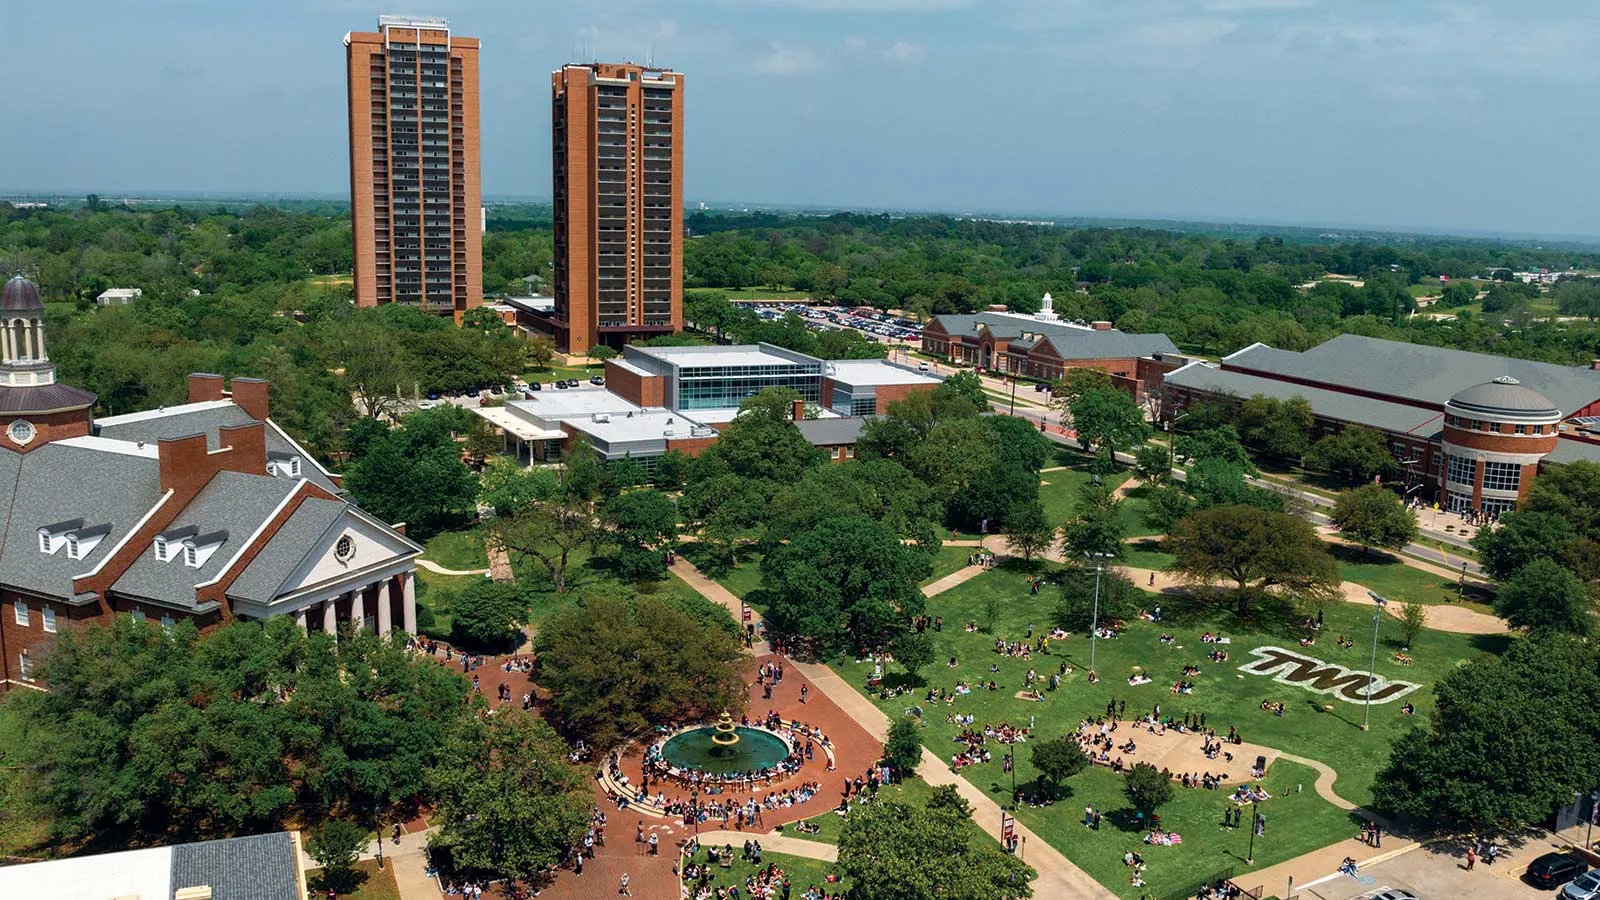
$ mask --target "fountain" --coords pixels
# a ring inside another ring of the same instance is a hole
[[[662,757],[673,766],[716,774],[755,772],[775,767],[790,754],[790,747],[784,740],[769,731],[737,724],[728,712],[724,712],[713,725],[688,729],[668,739],[662,747]]]

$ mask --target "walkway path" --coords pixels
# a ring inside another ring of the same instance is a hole
[[[758,626],[763,620],[759,612],[745,605],[742,600],[713,579],[705,575],[684,557],[678,554],[670,567],[671,571],[703,597],[726,608],[735,621]],[[770,648],[765,639],[754,643],[749,649],[750,654],[759,656],[770,652]],[[749,618],[743,618],[747,613]]]
[[[485,541],[485,547],[489,563],[489,571],[493,580],[498,583],[510,583],[515,581],[515,574],[511,566],[508,552],[495,540],[491,538]]]
[[[427,559],[418,558],[414,561],[418,566],[430,572],[437,574],[449,576],[478,576],[490,574],[490,569],[486,568],[466,570],[457,570],[444,567]]]
[[[753,838],[759,841],[763,851],[780,853],[830,862],[837,862],[838,850],[836,845],[773,834],[754,834],[748,832],[715,830],[700,832],[698,836],[702,847],[714,847],[720,845],[742,846],[744,842]]]
[[[983,566],[973,565],[966,567],[923,586],[922,591],[926,597],[931,597],[947,591],[964,583],[987,571]]]
[[[1033,884],[1036,897],[1058,900],[1114,900],[1114,895],[1077,867],[1058,851],[1019,822],[1015,833],[1027,843],[1026,860],[1039,873]],[[891,723],[886,714],[824,665],[791,662],[792,666],[879,742],[885,740]],[[931,786],[951,784],[973,808],[973,818],[980,827],[998,841],[1000,836],[1001,807],[987,794],[950,770],[947,764],[931,750],[924,746],[918,775]]]

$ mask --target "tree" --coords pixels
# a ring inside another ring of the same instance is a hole
[[[1184,487],[1192,497],[1196,509],[1203,509],[1225,505],[1247,505],[1280,512],[1283,508],[1282,496],[1267,490],[1250,485],[1246,479],[1246,471],[1232,462],[1219,459],[1203,459],[1190,466]]]
[[[1182,488],[1172,484],[1164,484],[1156,487],[1147,492],[1144,519],[1145,525],[1164,534],[1169,533],[1174,526],[1193,511],[1195,505],[1193,500]]]
[[[580,842],[587,828],[592,800],[585,772],[566,760],[570,750],[545,720],[525,714],[470,717],[449,737],[438,764],[428,771],[428,780],[436,800],[432,823],[438,829],[427,842],[431,862],[452,879],[504,879],[532,880],[562,860],[570,848]]]
[[[934,391],[935,407],[948,406],[953,400],[965,401],[964,405],[974,414],[988,408],[988,397],[983,388],[982,379],[973,371],[960,371],[946,378]]]
[[[1079,746],[1067,736],[1052,740],[1041,740],[1034,743],[1031,752],[1031,761],[1039,776],[1038,783],[1042,793],[1050,797],[1059,797],[1065,780],[1088,767],[1089,759]]]
[[[767,624],[779,635],[801,638],[821,653],[872,651],[891,643],[925,607],[920,582],[932,572],[928,557],[919,548],[906,545],[888,525],[860,517],[843,517],[826,520],[815,530],[800,536],[770,553],[762,560],[762,599],[767,607]]]
[[[1316,420],[1310,404],[1302,397],[1296,396],[1281,400],[1258,394],[1242,402],[1238,414],[1238,427],[1240,435],[1245,442],[1267,456],[1283,460],[1299,460],[1308,449],[1311,430]]]
[[[311,833],[307,841],[307,853],[323,867],[322,883],[329,888],[341,893],[351,891],[356,887],[353,868],[361,850],[367,846],[367,830],[353,822],[335,818],[328,821]]]
[[[1594,632],[1595,602],[1591,593],[1581,578],[1551,559],[1542,557],[1533,560],[1519,569],[1500,586],[1495,598],[1495,611],[1511,625],[1535,634],[1564,633],[1587,637]]]
[[[409,415],[402,426],[372,439],[364,456],[351,465],[345,476],[345,487],[364,509],[390,523],[408,522],[412,536],[425,536],[460,521],[474,511],[477,494],[477,478],[462,460],[460,448],[452,436],[448,414],[433,415],[433,411]]]
[[[1401,469],[1387,445],[1382,432],[1364,426],[1352,425],[1317,441],[1304,456],[1304,464],[1309,468],[1339,476],[1352,486],[1373,481],[1375,477],[1392,478],[1400,475]]]
[[[602,748],[666,722],[692,720],[723,709],[742,709],[746,693],[736,665],[742,657],[738,627],[728,612],[698,597],[680,599],[648,595],[619,597],[614,593],[590,595],[546,620],[535,639],[538,682],[552,693],[550,716],[564,734]]]
[[[1600,707],[1592,701],[1600,690],[1600,661],[1592,644],[1564,635],[1513,641],[1503,656],[1481,655],[1448,672],[1435,687],[1436,708],[1426,728],[1414,728],[1394,741],[1387,764],[1379,773],[1373,792],[1389,813],[1452,832],[1516,831],[1549,818],[1550,812],[1600,782],[1600,746],[1592,739],[1600,730]]]
[[[1126,529],[1120,514],[1122,502],[1105,486],[1087,483],[1079,491],[1078,515],[1068,520],[1060,529],[1063,555],[1077,560],[1087,554],[1108,554],[1114,557],[1123,555]]]
[[[1400,606],[1400,617],[1405,645],[1408,649],[1415,641],[1416,637],[1425,629],[1428,615],[1426,606],[1420,603],[1408,602]]]
[[[1403,549],[1416,538],[1418,527],[1415,513],[1408,508],[1393,491],[1375,483],[1340,492],[1329,520],[1346,537],[1358,543],[1369,551],[1376,547],[1397,550]]]
[[[1123,791],[1131,805],[1142,814],[1143,821],[1150,822],[1159,808],[1172,800],[1175,794],[1171,777],[1149,763],[1138,762],[1124,776]]]
[[[557,592],[564,593],[568,587],[568,572],[574,555],[594,542],[598,533],[590,507],[585,500],[555,499],[533,503],[509,516],[498,516],[488,524],[489,540],[506,549],[536,561],[551,579]]]
[[[1174,569],[1189,579],[1205,585],[1223,579],[1234,582],[1237,614],[1249,616],[1254,594],[1267,587],[1281,584],[1305,596],[1335,591],[1340,581],[1336,564],[1310,523],[1296,516],[1247,506],[1231,505],[1199,510],[1177,524],[1168,540],[1168,549],[1176,556]]]
[[[533,368],[540,371],[547,370],[554,357],[555,345],[551,339],[543,335],[535,335],[525,343],[526,358]]]
[[[1134,469],[1137,477],[1147,484],[1154,486],[1164,484],[1170,479],[1173,461],[1172,453],[1167,447],[1157,444],[1150,444],[1138,449]]]
[[[63,630],[37,672],[45,690],[7,698],[12,723],[29,737],[20,764],[27,766],[36,800],[49,816],[53,839],[74,842],[91,835],[121,843],[163,843],[273,831],[295,822],[354,815],[409,818],[429,796],[420,774],[439,757],[444,734],[471,713],[461,675],[409,653],[401,642],[358,633],[340,637],[302,631],[290,616],[224,625],[202,640],[187,621],[169,631],[120,615],[110,625]]]
[[[1256,475],[1257,471],[1246,450],[1235,427],[1231,424],[1222,424],[1180,435],[1175,442],[1175,455],[1180,461],[1193,462],[1216,460],[1230,463],[1248,475]]]
[[[497,583],[485,578],[473,581],[453,602],[452,637],[458,644],[497,653],[513,650],[523,642],[521,627],[527,623],[529,615],[529,601],[519,585]]]
[[[662,578],[666,573],[664,554],[675,547],[678,528],[678,514],[676,505],[670,496],[655,490],[633,490],[606,502],[599,513],[617,550],[614,555],[619,575],[634,580]]]
[[[1478,551],[1484,570],[1498,581],[1507,581],[1520,569],[1538,559],[1554,559],[1575,536],[1571,524],[1554,513],[1511,511],[1502,515],[1498,525],[1491,529],[1480,529],[1472,539],[1473,547]]]
[[[891,646],[894,659],[902,666],[913,681],[920,681],[917,672],[933,661],[934,651],[932,636],[922,631],[908,630],[894,639]]]
[[[905,716],[894,721],[889,731],[883,750],[883,760],[892,768],[903,777],[914,775],[922,757],[922,747],[920,741],[918,720],[910,716]]]
[[[1075,367],[1067,370],[1063,377],[1052,384],[1050,392],[1051,405],[1064,414],[1070,413],[1070,406],[1092,390],[1115,390],[1114,384],[1109,374],[1103,370],[1093,368]]]
[[[1071,406],[1073,426],[1081,445],[1115,453],[1131,450],[1144,442],[1150,433],[1150,426],[1137,402],[1125,392],[1112,389],[1089,390]]]
[[[851,895],[881,900],[1018,900],[1032,896],[1033,870],[978,831],[962,810],[946,804],[919,809],[897,800],[886,800],[853,808],[840,836],[838,867],[852,884]]]
[[[478,500],[495,511],[499,515],[511,515],[537,501],[550,500],[561,495],[560,478],[549,468],[526,468],[512,459],[491,459],[480,476]]]
[[[1121,620],[1133,616],[1143,599],[1143,594],[1126,575],[1119,571],[1109,570],[1101,573],[1098,580],[1092,566],[1082,565],[1062,571],[1061,598],[1053,613],[1054,623],[1063,630],[1088,634],[1096,605],[1096,591],[1098,591],[1098,608],[1101,621]]]
[[[1013,505],[1005,520],[1005,532],[1008,546],[1013,552],[1021,554],[1026,561],[1031,561],[1033,555],[1047,549],[1054,543],[1056,530],[1047,520],[1043,506],[1038,500],[1020,502]]]
[[[1592,540],[1600,539],[1600,463],[1584,461],[1562,464],[1543,463],[1522,508],[1527,512],[1549,513],[1559,516],[1570,524],[1575,532]]]

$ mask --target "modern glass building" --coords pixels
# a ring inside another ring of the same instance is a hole
[[[624,361],[662,380],[663,395],[661,405],[671,409],[702,410],[737,408],[742,401],[769,387],[791,388],[808,403],[819,404],[824,400],[822,394],[823,360],[767,344],[752,347],[697,347],[645,348],[630,346],[625,349]]]

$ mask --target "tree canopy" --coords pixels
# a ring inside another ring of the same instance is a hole
[[[885,900],[1016,900],[1032,896],[1032,870],[978,831],[967,814],[950,803],[919,809],[894,799],[854,807],[840,836],[838,865],[851,884],[852,896]]]
[[[1394,550],[1402,550],[1416,538],[1418,529],[1416,516],[1394,492],[1380,485],[1369,484],[1339,493],[1330,521],[1346,537],[1368,549],[1378,547]]]
[[[1305,455],[1304,462],[1307,467],[1339,476],[1348,484],[1357,485],[1370,482],[1376,477],[1392,478],[1398,476],[1401,470],[1389,448],[1382,432],[1364,426],[1352,425],[1317,441]]]
[[[1177,524],[1168,539],[1168,548],[1176,556],[1175,569],[1187,578],[1206,585],[1220,579],[1234,582],[1239,614],[1248,613],[1253,596],[1264,588],[1281,585],[1309,598],[1336,590],[1340,580],[1335,562],[1309,522],[1297,516],[1246,506],[1217,506],[1195,512]]]

